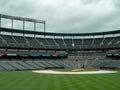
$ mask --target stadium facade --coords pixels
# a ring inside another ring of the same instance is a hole
[[[59,68],[94,68],[115,69],[120,69],[120,30],[110,31],[104,32],[84,33],[54,33],[46,32],[46,25],[45,21],[27,18],[12,16],[0,14],[0,71],[17,70],[29,70],[38,69]],[[10,20],[10,27],[3,27],[2,24],[2,19],[6,19]],[[17,21],[16,20],[21,22],[22,24],[22,29],[15,29],[14,26],[14,21]],[[25,28],[26,24],[26,22],[29,22],[33,24],[33,30],[28,30]],[[37,31],[36,28],[37,23],[42,24],[43,26],[43,32]]]

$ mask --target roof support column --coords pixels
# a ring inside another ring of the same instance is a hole
[[[44,32],[46,32],[46,23],[44,21]]]
[[[2,16],[0,16],[0,28],[1,26],[1,20]]]
[[[25,20],[23,18],[23,32],[25,29]],[[24,37],[24,32],[23,35]]]
[[[11,29],[15,28],[14,27],[13,23],[14,25],[14,19],[12,17],[11,22]]]
[[[36,32],[36,21],[34,21],[34,32]],[[34,36],[35,38],[35,33]]]
[[[13,23],[14,25],[14,18],[12,18],[11,21],[11,29],[15,28],[14,27]],[[11,34],[13,35],[13,31]]]

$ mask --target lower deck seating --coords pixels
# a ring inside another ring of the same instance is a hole
[[[60,67],[69,68],[84,68],[82,67],[89,68],[96,68],[105,67],[109,68],[107,67],[111,68],[120,69],[120,60],[80,60],[76,61],[76,60],[60,59],[62,60],[10,60],[12,61],[8,60],[4,60],[0,61],[0,71],[8,71],[23,70],[36,70],[40,69],[53,68],[62,68]]]

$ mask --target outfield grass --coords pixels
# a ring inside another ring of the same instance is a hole
[[[0,72],[0,90],[119,90],[120,88],[120,72],[111,74],[107,74],[93,75],[62,75],[44,74],[35,73],[28,71],[22,71],[20,72]]]

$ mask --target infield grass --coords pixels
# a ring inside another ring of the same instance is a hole
[[[89,75],[62,75],[48,74],[44,74],[34,73],[30,71],[21,71],[17,72],[18,71],[14,72],[0,72],[0,90],[120,90],[120,72],[116,73],[109,74],[105,74]]]

